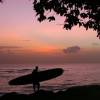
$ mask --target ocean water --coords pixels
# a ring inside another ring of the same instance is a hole
[[[54,68],[61,68],[65,71],[64,72],[61,76],[58,77],[47,81],[41,82],[41,89],[57,91],[66,89],[73,86],[85,85],[89,85],[94,84],[100,85],[100,64],[65,64],[63,65],[39,65],[39,70],[42,70]],[[25,85],[11,86],[8,84],[9,80],[11,80],[22,75],[28,74],[31,73],[35,65],[33,64],[1,64],[0,67],[0,94],[11,92],[13,92],[24,93],[29,94],[33,92],[32,85],[33,84]]]

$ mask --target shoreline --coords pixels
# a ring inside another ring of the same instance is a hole
[[[30,100],[55,100],[53,99],[58,100],[100,100],[100,85],[85,85],[83,86],[74,86],[67,89],[63,91],[53,92],[54,91],[41,90],[35,93],[29,94],[22,94],[14,92],[4,94],[4,95],[0,97],[0,100],[12,100],[16,99],[19,100],[17,99]]]

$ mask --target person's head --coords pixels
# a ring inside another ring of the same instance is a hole
[[[37,69],[35,70],[38,70],[38,66],[34,67]]]

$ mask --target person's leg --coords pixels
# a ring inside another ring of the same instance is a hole
[[[35,93],[36,91],[36,86],[37,85],[33,84],[33,89]]]
[[[40,88],[40,83],[38,81],[37,87],[38,85],[38,92]]]

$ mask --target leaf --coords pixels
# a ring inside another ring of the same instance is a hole
[[[42,15],[40,15],[40,17],[38,19],[39,22],[41,22],[45,20],[46,18],[46,16]]]
[[[49,16],[51,17],[48,17],[49,22],[54,21],[55,21],[55,17],[53,16]]]

